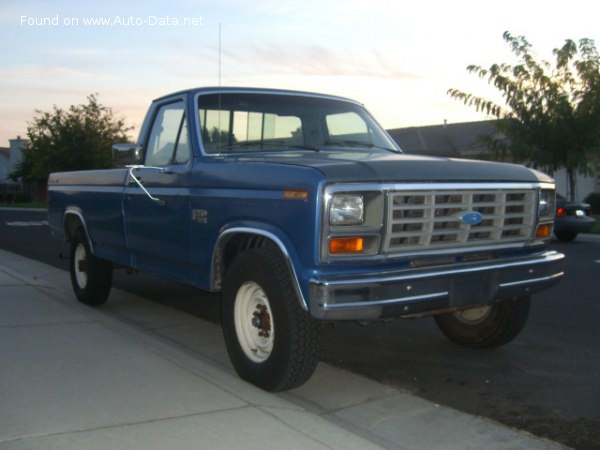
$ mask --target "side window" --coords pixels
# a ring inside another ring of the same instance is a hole
[[[154,121],[146,150],[145,164],[151,166],[162,166],[172,164],[180,164],[188,161],[190,154],[189,142],[183,102],[177,102],[160,107]]]

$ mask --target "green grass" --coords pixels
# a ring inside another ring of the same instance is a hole
[[[0,203],[0,208],[40,208],[47,209],[47,203],[45,202],[32,202],[24,203],[26,202],[22,203]]]

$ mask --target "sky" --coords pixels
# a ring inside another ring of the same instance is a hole
[[[490,97],[497,95],[494,89],[465,70],[468,64],[513,63],[514,59],[502,36],[504,31],[526,36],[538,56],[551,60],[552,50],[570,39],[592,38],[600,45],[599,1],[505,0],[499,2],[463,0],[442,1],[324,0],[184,0],[138,1],[0,0],[0,146],[7,146],[10,138],[26,136],[27,125],[39,111],[85,103],[88,95],[97,93],[101,102],[134,128],[131,136],[135,139],[149,103],[157,97],[190,87],[213,86],[225,86],[267,87],[311,91],[350,97],[363,103],[386,129],[481,120],[487,117],[449,97],[446,90],[456,88]]]

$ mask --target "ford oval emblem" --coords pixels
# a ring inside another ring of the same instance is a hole
[[[484,216],[480,213],[475,211],[465,212],[461,217],[461,221],[466,224],[469,225],[476,225],[482,222]]]

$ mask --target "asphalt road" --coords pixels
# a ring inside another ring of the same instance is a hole
[[[366,326],[350,323],[327,327],[322,352],[322,360],[390,385],[402,388],[435,402],[447,405],[466,412],[486,417],[578,449],[600,449],[600,282],[600,240],[584,238],[568,244],[551,241],[551,247],[568,255],[564,265],[565,279],[557,286],[534,297],[529,320],[522,334],[508,346],[490,350],[471,350],[452,344],[443,337],[431,319],[415,320],[398,320]],[[0,247],[67,270],[68,262],[57,257],[60,252],[67,253],[68,247],[59,240],[50,239],[43,212],[0,210]],[[130,276],[121,271],[115,271],[115,286],[158,302],[169,304],[217,323],[219,312],[218,296],[203,293],[191,288],[141,274]]]

